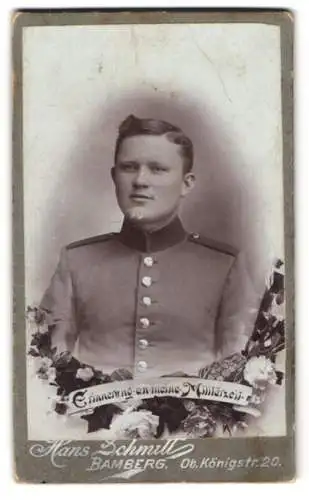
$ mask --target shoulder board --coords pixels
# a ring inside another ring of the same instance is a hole
[[[102,242],[107,241],[113,238],[113,236],[117,233],[106,233],[108,234],[99,235],[91,237],[71,243],[66,246],[66,249],[71,249],[91,244],[99,243]]]
[[[198,244],[219,252],[236,257],[239,252],[236,248],[228,244],[219,242],[206,237],[202,236],[198,233],[193,233],[189,235],[189,241]]]

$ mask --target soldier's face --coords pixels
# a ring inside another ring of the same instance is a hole
[[[171,142],[164,136],[141,135],[128,138],[123,141],[120,148],[115,166],[112,170],[112,176],[115,184],[118,203],[125,216],[135,222],[150,228],[164,225],[177,214],[181,198],[187,195],[194,186],[194,175],[190,173],[184,173],[183,162],[180,146]]]

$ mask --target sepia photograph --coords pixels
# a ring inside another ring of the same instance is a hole
[[[287,263],[284,160],[286,130],[282,78],[287,78],[282,58],[283,26],[291,29],[287,12],[246,22],[245,17],[177,15],[124,13],[87,16],[80,14],[21,14],[19,59],[21,72],[20,109],[23,234],[21,245],[24,257],[23,306],[18,357],[20,365],[27,438],[34,461],[51,456],[52,466],[70,457],[88,457],[88,471],[102,471],[110,478],[150,477],[146,464],[124,468],[107,465],[90,447],[96,440],[117,450],[117,439],[135,443],[138,453],[139,440],[161,443],[201,443],[244,443],[252,438],[280,438],[291,434],[287,387],[290,370],[286,352],[293,339],[286,322],[286,275]],[[280,469],[281,457],[265,455],[271,469]]]

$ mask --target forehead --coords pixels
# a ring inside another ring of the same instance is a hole
[[[140,135],[126,138],[122,141],[117,158],[117,162],[124,161],[149,161],[172,165],[176,165],[182,166],[183,162],[180,145],[173,143],[164,135],[157,136],[155,135]]]

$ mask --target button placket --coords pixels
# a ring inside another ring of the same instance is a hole
[[[156,261],[154,257],[150,255],[144,254],[140,259],[138,294],[137,299],[138,301],[136,311],[136,325],[137,327],[135,341],[135,356],[134,363],[136,374],[144,374],[148,368],[151,354],[149,338],[151,338],[152,325],[151,316],[152,309],[151,306],[155,302],[152,297],[155,289],[152,289],[157,279],[157,275],[155,267]]]

